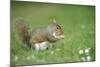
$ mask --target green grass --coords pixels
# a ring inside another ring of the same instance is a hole
[[[89,55],[92,57],[91,61],[94,61],[95,59],[95,39],[94,37],[95,33],[95,29],[94,25],[95,21],[95,7],[93,6],[82,6],[76,5],[52,4],[36,3],[18,2],[11,2],[11,64],[14,65],[27,65],[38,64],[61,63],[74,62],[78,62],[82,61],[81,56],[79,53],[79,49],[80,50],[88,48],[91,48]],[[25,18],[23,19],[27,20],[27,24],[29,25],[30,29],[37,27],[43,26],[47,25],[51,23],[53,18],[55,18],[62,27],[64,30],[65,39],[64,40],[60,40],[54,43],[53,44],[53,48],[46,50],[38,52],[37,52],[33,49],[29,49],[22,46],[23,45],[18,38],[17,33],[14,26],[15,22],[14,21],[18,18]]]

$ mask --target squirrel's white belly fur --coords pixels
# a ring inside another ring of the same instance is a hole
[[[50,47],[52,47],[52,45],[50,43],[46,42],[40,42],[42,43],[37,43],[33,46],[35,46],[35,50],[37,51],[42,50],[44,50]]]

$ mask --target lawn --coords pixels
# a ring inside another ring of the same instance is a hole
[[[88,61],[94,61],[95,59],[95,6],[89,6],[75,5],[57,4],[41,3],[35,2],[29,3],[31,2],[12,1],[11,4],[11,64],[14,65],[26,65],[39,64],[43,64],[60,63],[65,63],[87,61],[87,60],[82,59],[82,57],[84,57],[88,56],[91,58]],[[58,42],[53,43],[53,48],[46,50],[38,52],[37,52],[33,49],[31,49],[23,47],[24,44],[21,42],[17,35],[17,33],[15,27],[15,20],[19,18],[23,18],[27,21],[27,25],[28,23],[30,29],[37,27],[44,26],[45,26],[51,23],[53,18],[55,18],[62,27],[64,31],[65,39],[57,41]],[[83,50],[88,49],[89,47],[89,52],[81,54],[79,52]]]

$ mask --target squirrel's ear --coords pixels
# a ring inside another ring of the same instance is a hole
[[[57,24],[57,21],[54,19],[51,20],[53,21],[49,24],[52,25]]]
[[[54,19],[53,18],[53,23],[57,23],[58,22]]]

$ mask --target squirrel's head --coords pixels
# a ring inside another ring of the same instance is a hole
[[[63,30],[60,25],[59,25],[55,19],[54,18],[52,22],[49,26],[49,27],[51,31],[51,33],[55,38],[60,39],[64,38],[63,31]]]

